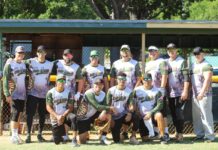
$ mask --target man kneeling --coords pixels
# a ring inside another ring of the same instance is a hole
[[[134,90],[134,96],[136,100],[138,110],[139,110],[140,117],[142,118],[139,127],[140,134],[142,138],[143,142],[146,138],[147,140],[147,134],[146,132],[148,129],[149,133],[149,138],[153,138],[155,134],[154,133],[153,122],[156,122],[160,133],[160,139],[162,144],[166,144],[167,142],[167,137],[164,136],[164,121],[163,116],[161,112],[161,110],[163,107],[163,97],[160,91],[156,88],[152,86],[152,78],[151,74],[147,74],[144,76],[143,85],[138,87]]]
[[[78,123],[77,121],[79,133],[79,140],[81,144],[85,144],[87,142],[88,132],[90,129],[91,124],[93,124],[98,125],[94,122],[105,122],[104,129],[102,129],[98,132],[101,134],[100,139],[100,143],[103,144],[107,145],[112,144],[106,138],[106,134],[109,132],[111,119],[111,115],[105,111],[111,111],[115,113],[116,113],[115,108],[111,106],[107,106],[106,103],[106,96],[105,92],[102,91],[104,82],[102,79],[98,79],[94,81],[94,83],[93,88],[90,89],[86,91],[83,97],[83,99],[77,111],[77,117]]]
[[[61,144],[59,143],[64,141],[63,140],[62,135],[63,137],[66,133],[65,132],[65,128],[64,124],[65,124],[71,127],[75,127],[74,121],[75,117],[76,119],[75,114],[71,113],[73,109],[73,105],[74,101],[70,92],[70,91],[64,88],[65,82],[65,76],[61,75],[58,75],[56,81],[56,86],[50,90],[48,92],[46,96],[46,106],[47,110],[50,114],[51,121],[52,127],[52,131],[53,137],[55,144]],[[79,146],[78,143],[77,146]]]

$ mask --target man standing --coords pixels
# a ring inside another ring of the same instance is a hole
[[[126,86],[132,90],[140,84],[141,80],[141,71],[139,65],[139,63],[135,60],[131,58],[131,53],[130,48],[128,45],[124,44],[125,45],[122,45],[120,49],[120,53],[121,59],[118,60],[113,63],[110,74],[111,79],[110,80],[110,87],[114,86],[115,85],[118,73],[121,72],[125,73],[127,75],[126,78]]]
[[[196,134],[196,138],[193,140],[198,140],[203,139],[208,142],[210,142],[214,141],[215,137],[214,132],[212,108],[212,93],[211,80],[213,72],[213,69],[211,65],[205,60],[203,51],[201,47],[195,47],[193,51],[196,61],[192,64],[191,69],[191,77],[193,94],[192,109],[194,132]]]
[[[64,142],[63,138],[61,137],[64,136],[66,134],[65,131],[65,127],[64,125],[66,124],[71,127],[75,126],[75,115],[71,113],[73,110],[73,104],[74,102],[73,97],[71,93],[68,89],[65,88],[65,83],[66,81],[65,76],[61,75],[58,75],[56,79],[56,83],[55,87],[48,91],[47,95],[46,96],[46,106],[47,110],[50,114],[51,121],[52,127],[52,131],[53,137],[55,144],[60,144],[60,142]]]
[[[91,124],[93,124],[97,121],[98,122],[105,122],[104,125],[105,123],[104,129],[99,130],[100,136],[100,142],[101,144],[110,145],[111,143],[106,138],[106,136],[110,129],[111,117],[112,116],[108,113],[105,112],[107,111],[111,111],[116,113],[115,108],[112,106],[107,106],[106,103],[106,96],[105,92],[102,91],[104,82],[103,79],[97,79],[93,81],[93,88],[90,89],[85,92],[83,100],[84,98],[84,101],[82,102],[87,104],[86,110],[81,110],[84,114],[76,117],[80,117],[78,119],[78,126],[80,143],[86,143],[87,139],[88,132],[90,129]],[[82,113],[79,112],[78,111],[77,115]],[[80,109],[78,110],[79,111],[80,111]]]
[[[27,143],[31,143],[31,131],[33,119],[34,116],[37,108],[38,111],[39,117],[39,129],[38,133],[37,138],[39,142],[45,142],[45,140],[42,136],[42,133],[45,121],[46,109],[46,102],[45,98],[47,93],[49,89],[49,77],[52,69],[53,63],[48,61],[45,59],[46,55],[46,51],[44,46],[40,45],[37,49],[37,56],[36,58],[32,58],[25,61],[27,68],[30,81],[29,82],[29,88],[27,101],[26,105],[27,125],[27,138],[25,142]]]
[[[134,108],[133,95],[132,90],[126,86],[127,75],[125,73],[121,72],[118,74],[117,75],[117,85],[112,87],[108,90],[107,97],[107,104],[110,106],[114,106],[117,112],[118,113],[112,113],[112,119],[114,124],[112,127],[112,136],[115,143],[121,142],[120,141],[120,135],[122,124],[130,125],[131,123],[133,124],[132,131],[132,135],[130,138],[130,143],[133,144],[139,144],[139,143],[136,138],[136,132],[138,129],[138,119],[134,112]]]
[[[162,58],[160,58],[160,56],[159,49],[155,46],[149,46],[149,49],[148,47],[150,61],[147,64],[146,62],[145,73],[149,73],[152,75],[152,79],[153,79],[152,85],[157,88],[161,88],[160,89],[164,98],[162,113],[164,117],[165,121],[165,132],[168,139],[169,141],[169,137],[167,123],[167,110],[166,105],[167,107],[166,100],[166,87],[168,75],[168,67],[166,61]]]
[[[153,135],[154,137],[153,125],[152,120],[156,121],[157,123],[158,128],[160,132],[160,139],[162,144],[166,144],[167,142],[167,137],[168,136],[164,135],[164,121],[163,116],[161,112],[161,110],[163,107],[163,98],[162,94],[159,89],[152,86],[152,78],[151,74],[145,74],[143,82],[143,85],[138,87],[134,90],[134,96],[136,99],[137,107],[139,111],[141,118],[145,125],[142,126],[141,125],[139,130],[143,140],[143,137],[144,139],[146,135],[143,133],[146,131],[145,126],[146,126],[149,132],[149,136],[151,139]]]
[[[3,86],[4,94],[6,98],[6,101],[10,104],[11,108],[11,129],[12,133],[11,142],[15,144],[21,144],[22,142],[21,138],[19,137],[18,132],[19,124],[21,115],[24,109],[25,102],[26,98],[26,87],[25,83],[26,73],[26,65],[22,62],[24,58],[25,54],[25,50],[23,46],[17,46],[15,50],[15,58],[8,61],[5,65],[3,73]],[[9,84],[13,86],[10,87]]]
[[[78,101],[81,95],[81,94],[83,87],[83,79],[81,73],[81,69],[79,65],[72,61],[73,57],[72,51],[69,49],[65,49],[63,53],[63,58],[62,60],[58,60],[54,62],[54,64],[52,74],[62,75],[66,76],[65,88],[69,90],[74,96],[74,100],[77,101]],[[73,127],[73,139],[72,144],[78,145],[77,142],[76,138],[77,134],[77,130],[76,128],[74,129]],[[76,92],[76,83],[78,80],[78,88]],[[76,105],[74,110],[76,110]]]
[[[94,83],[95,80],[98,79],[103,79],[104,81],[104,86],[106,93],[109,87],[109,84],[108,83],[106,71],[105,67],[100,64],[99,63],[99,52],[96,50],[92,50],[90,54],[90,64],[86,65],[82,70],[82,75],[85,79],[85,82],[86,80],[88,85],[85,88],[85,90],[89,90],[88,89],[93,87]]]
[[[177,55],[177,49],[175,44],[171,43],[167,45],[167,51],[170,58],[167,61],[169,67],[168,84],[168,91],[169,91],[168,95],[169,107],[171,111],[171,112],[173,123],[176,128],[176,134],[175,139],[179,142],[183,141],[183,134],[184,116],[183,112],[185,105],[185,103],[188,97],[189,83],[189,77],[188,72],[189,74],[187,63],[183,58]]]

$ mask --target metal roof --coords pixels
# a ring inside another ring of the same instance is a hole
[[[50,19],[46,20],[34,19],[20,19],[16,20],[8,19],[2,19],[0,22],[0,32],[5,33],[67,33],[76,33],[105,34],[138,34],[144,32],[150,34],[218,34],[218,21],[171,21],[167,20],[163,21],[157,20],[66,20],[58,19],[60,20]]]

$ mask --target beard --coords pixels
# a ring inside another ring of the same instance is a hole
[[[70,64],[71,63],[71,59],[66,59],[64,60],[66,64]]]

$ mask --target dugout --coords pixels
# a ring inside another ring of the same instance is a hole
[[[27,58],[35,56],[35,52],[38,45],[45,45],[48,50],[48,59],[51,60],[61,58],[62,51],[67,48],[73,49],[74,59],[78,64],[83,65],[87,64],[90,50],[95,49],[99,49],[103,61],[105,50],[109,49],[111,53],[110,58],[111,62],[119,58],[119,49],[121,45],[125,43],[130,45],[133,57],[144,62],[145,58],[145,48],[151,45],[155,45],[161,48],[165,48],[168,43],[173,42],[180,48],[186,52],[187,49],[197,46],[210,49],[218,49],[218,21],[178,21],[132,20],[37,20],[33,19],[23,20],[9,20],[0,20],[0,69],[2,70],[5,60],[5,52],[13,53],[14,49],[17,45],[23,45],[27,50]],[[7,120],[9,112],[4,113],[5,109],[2,94],[0,100],[1,104],[0,111],[3,112],[1,119],[3,123]],[[213,106],[217,106],[218,106],[218,97],[217,93],[218,89],[214,88]],[[185,112],[187,120],[191,120],[190,116],[190,105],[188,105]],[[214,108],[214,120],[218,123],[218,111],[215,111],[215,107]],[[145,66],[143,62],[141,66]]]

